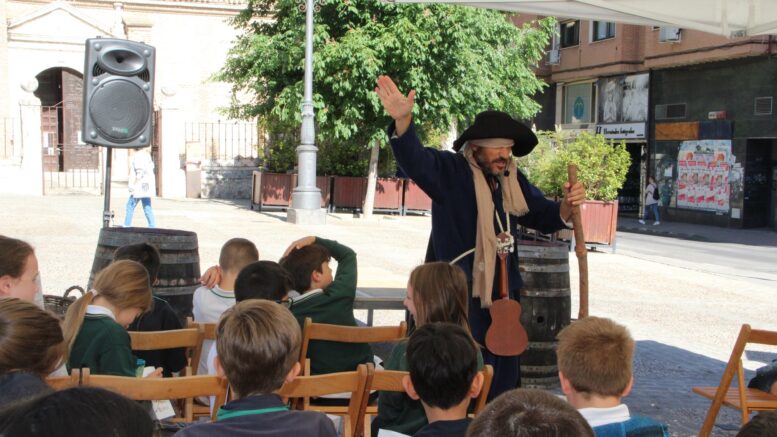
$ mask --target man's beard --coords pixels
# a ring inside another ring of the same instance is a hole
[[[481,157],[480,153],[475,153],[474,156],[477,163],[482,170],[486,173],[495,176],[501,175],[504,171],[495,171],[490,168],[490,164],[500,163],[504,163],[506,169],[509,162],[507,158],[498,158],[489,162],[487,162]]]

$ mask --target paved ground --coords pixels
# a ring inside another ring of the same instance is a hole
[[[620,247],[616,253],[588,252],[592,314],[610,317],[628,326],[638,343],[635,361],[635,384],[633,393],[626,400],[633,411],[653,416],[668,422],[673,436],[695,436],[709,403],[689,391],[693,385],[716,385],[741,324],[747,322],[758,328],[775,329],[774,312],[777,281],[768,277],[762,281],[744,281],[747,271],[711,272],[694,260],[677,260],[671,253],[646,255],[637,250]],[[255,240],[263,259],[277,259],[291,240],[310,234],[336,239],[354,248],[359,255],[359,285],[363,287],[404,287],[410,270],[422,261],[430,228],[428,216],[377,216],[372,219],[356,219],[350,214],[329,214],[327,226],[309,227],[286,224],[284,212],[253,212],[242,202],[155,199],[154,208],[159,226],[197,231],[202,268],[216,262],[221,244],[230,237],[241,236]],[[34,197],[4,197],[0,218],[0,233],[29,240],[37,249],[44,287],[47,293],[59,293],[71,284],[86,284],[101,224],[102,198],[88,195]],[[645,227],[622,219],[620,230],[626,232],[650,232],[657,241],[664,238],[667,248],[685,238],[710,245],[700,248],[716,254],[718,242],[770,248],[777,247],[777,234],[770,231],[740,231],[665,223],[660,228]],[[777,356],[777,348],[761,348],[747,354],[745,365],[749,372]],[[714,436],[734,436],[739,416],[725,410],[718,421]],[[124,189],[115,186],[113,204],[118,223],[123,217]],[[404,315],[400,311],[386,311],[376,315],[376,324],[394,324]],[[571,281],[577,285],[577,259],[570,257]],[[143,226],[144,219],[138,207],[134,223]],[[577,314],[577,296],[573,300],[573,314]]]

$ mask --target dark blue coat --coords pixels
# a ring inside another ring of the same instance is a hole
[[[427,261],[451,261],[462,253],[475,247],[477,223],[477,212],[475,190],[471,166],[462,154],[423,147],[412,123],[407,132],[400,137],[393,137],[390,141],[393,152],[399,166],[432,200],[432,215],[431,256]],[[549,234],[566,227],[559,214],[559,204],[549,200],[519,172],[510,176],[518,179],[529,209],[528,213],[521,217],[510,216],[512,236],[517,236],[516,226],[521,225]],[[472,311],[479,307],[479,299],[471,300],[470,320],[473,335],[477,342],[484,341],[485,331],[491,323],[486,311]],[[517,299],[523,282],[519,273],[517,252],[513,252],[508,259],[508,278],[511,297]],[[493,195],[495,207],[502,224],[507,226],[502,201],[501,187],[497,187]],[[465,272],[471,283],[474,254],[470,254],[457,263]],[[498,266],[495,275],[493,297],[498,299]],[[393,121],[388,130],[389,136],[393,135],[395,127]],[[498,225],[494,217],[494,231],[499,232]]]

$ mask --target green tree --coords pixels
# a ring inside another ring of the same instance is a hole
[[[378,74],[389,74],[404,91],[416,89],[416,120],[423,140],[439,139],[439,132],[446,132],[452,121],[464,122],[484,109],[501,109],[525,120],[535,114],[540,106],[530,98],[544,87],[544,83],[536,78],[531,68],[541,59],[553,29],[554,19],[546,19],[517,28],[506,13],[483,9],[446,5],[392,4],[378,0],[318,0],[315,16],[314,52],[314,105],[316,112],[316,141],[323,154],[333,157],[319,160],[320,172],[365,176],[370,146],[388,144],[385,129],[389,121],[373,91]],[[241,32],[216,79],[231,83],[234,96],[247,96],[251,100],[242,102],[236,97],[228,111],[233,118],[259,117],[270,134],[280,132],[290,139],[289,129],[298,129],[303,91],[304,55],[304,13],[299,0],[250,0],[247,8],[233,22]]]
[[[588,199],[608,201],[616,199],[618,190],[623,186],[631,160],[630,156],[623,141],[615,142],[600,135],[595,135],[585,132],[575,135],[565,131],[538,132],[539,143],[532,153],[518,160],[518,166],[532,183],[549,196],[561,196],[563,184],[568,180],[567,164],[574,163],[578,168],[578,180],[585,184]]]

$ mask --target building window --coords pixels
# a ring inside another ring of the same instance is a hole
[[[580,21],[578,20],[576,21],[572,21],[564,22],[560,24],[561,41],[561,47],[563,48],[575,46],[579,45],[579,35]]]
[[[615,37],[615,22],[596,21],[592,21],[592,41],[598,41],[613,38]]]

